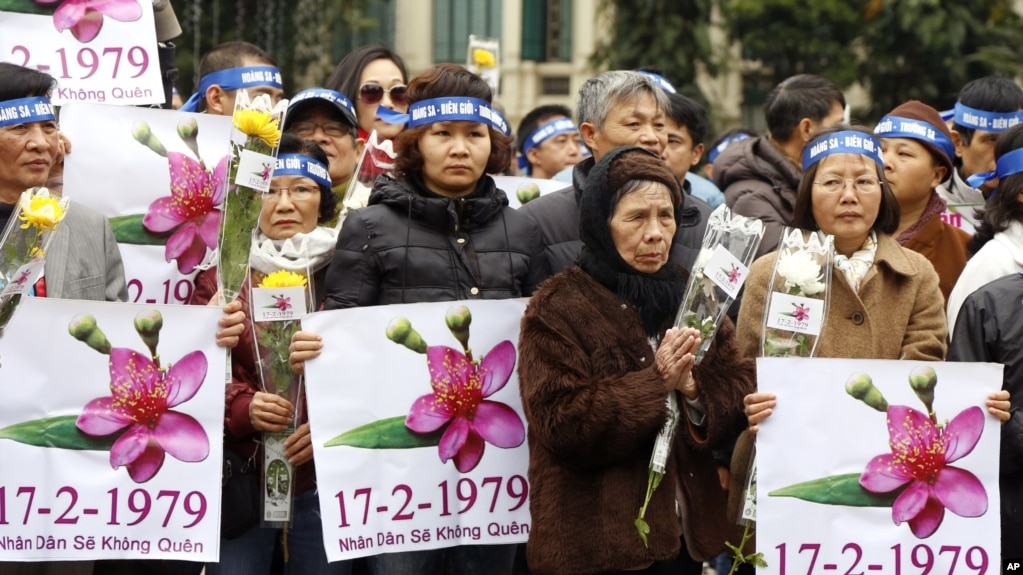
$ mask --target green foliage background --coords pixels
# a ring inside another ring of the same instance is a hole
[[[601,0],[601,11],[614,15],[612,28],[590,61],[596,66],[614,68],[660,67],[676,87],[693,83],[697,66],[703,66],[712,74],[740,65],[734,54],[710,45],[710,31],[716,27],[730,40],[741,44],[741,59],[761,62],[765,89],[796,73],[815,73],[828,78],[844,89],[859,81],[867,90],[872,103],[868,110],[854,110],[854,118],[871,122],[905,100],[917,98],[941,110],[952,106],[959,89],[969,80],[989,74],[1016,75],[1023,60],[1023,21],[1008,0]],[[683,91],[691,94],[699,91],[692,85]]]

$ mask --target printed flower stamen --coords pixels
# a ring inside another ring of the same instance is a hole
[[[874,493],[888,493],[907,485],[904,491],[896,498],[892,507],[892,518],[896,525],[907,522],[916,537],[925,538],[933,534],[942,523],[945,508],[962,517],[979,517],[987,511],[988,503],[986,490],[978,478],[969,471],[948,465],[971,453],[983,433],[984,418],[983,411],[975,406],[966,409],[941,428],[934,423],[929,416],[909,407],[896,405],[889,408],[887,418],[891,452],[877,456],[870,461],[860,479],[862,487]]]

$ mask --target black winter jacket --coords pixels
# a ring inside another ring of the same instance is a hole
[[[1010,392],[1011,418],[1001,426],[1000,481],[1003,548],[1017,553],[1023,549],[1023,305],[1023,275],[1016,273],[991,282],[971,294],[960,309],[948,355],[949,361],[1004,363],[1003,388]]]
[[[573,173],[573,186],[545,195],[522,206],[519,211],[527,214],[535,220],[543,235],[547,262],[551,276],[575,265],[582,243],[579,237],[579,214],[580,198],[590,171],[595,164],[592,156],[574,166]],[[701,247],[705,228],[711,209],[706,203],[690,195],[688,181],[682,181],[685,191],[683,216],[672,245],[670,261],[681,266],[686,270],[690,271]]]
[[[327,273],[325,310],[360,306],[479,299],[499,299],[529,296],[548,273],[539,231],[531,219],[508,207],[507,197],[489,176],[483,176],[474,192],[462,198],[441,197],[425,189],[421,181],[380,177],[375,185],[367,207],[353,211],[344,222],[333,259]]]

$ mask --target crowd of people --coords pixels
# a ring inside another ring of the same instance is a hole
[[[294,402],[263,391],[256,366],[246,292],[225,308],[217,343],[234,350],[225,407],[225,447],[245,459],[257,457],[259,433],[284,430],[299,415],[285,454],[296,467],[295,510],[287,535],[286,574],[510,574],[523,567],[536,574],[697,573],[735,538],[734,519],[726,514],[730,475],[746,476],[719,454],[745,450],[780,398],[755,384],[768,286],[784,226],[833,235],[835,259],[830,303],[817,357],[1000,362],[1006,365],[1003,390],[977,399],[1002,424],[1000,478],[1003,556],[1023,551],[1023,399],[1019,314],[1023,285],[1023,89],[1007,78],[983,77],[964,86],[949,116],[918,100],[902,103],[869,129],[843,124],[847,101],[834,83],[815,75],[797,75],[774,87],[764,106],[767,134],[741,128],[724,132],[706,148],[708,160],[701,175],[709,118],[701,104],[680,94],[655,70],[601,72],[581,85],[575,112],[557,104],[527,112],[512,137],[505,132],[491,86],[461,66],[441,63],[411,78],[401,57],[383,46],[364,46],[345,56],[322,86],[308,87],[291,97],[279,152],[299,167],[274,174],[263,204],[256,241],[304,245],[317,309],[480,299],[531,298],[521,322],[519,384],[528,429],[531,530],[523,564],[515,545],[464,545],[436,550],[374,555],[364,562],[328,562],[322,544],[316,474],[304,396]],[[721,325],[703,362],[694,365],[700,332],[671,327],[714,206],[763,221],[766,231],[740,301]],[[77,202],[50,249],[36,294],[60,298],[125,301],[127,293],[120,255],[107,219]],[[51,181],[70,144],[59,133],[56,116],[0,121],[0,230],[7,222],[22,191]],[[286,95],[279,80],[246,81],[248,70],[272,70],[258,78],[280,78],[274,59],[252,43],[229,42],[203,55],[197,91],[183,109],[230,116],[239,88],[279,100]],[[206,573],[269,574],[283,530],[255,525],[221,542],[219,562],[205,565]],[[604,517],[631,518],[647,487],[649,452],[671,412],[684,421],[672,443],[663,485],[650,500],[648,545],[635,535],[632,521],[604,522]],[[0,105],[50,95],[56,81],[44,72],[0,63]],[[491,175],[513,173],[517,167],[533,178],[565,180],[565,187],[513,209]],[[370,141],[389,142],[396,154],[392,170],[343,204],[364,149]],[[118,562],[38,565],[0,564],[0,572],[114,573]],[[304,330],[292,340],[290,363],[297,374],[330,343]],[[215,268],[197,274],[192,305],[220,305]],[[972,234],[945,221],[948,206],[967,206],[978,226]],[[439,101],[472,103],[473,113],[425,115],[414,112]],[[814,142],[851,133],[877,147],[823,149]],[[205,566],[182,562],[160,566],[166,573],[197,573]]]

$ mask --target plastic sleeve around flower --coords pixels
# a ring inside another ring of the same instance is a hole
[[[783,229],[790,224],[791,216],[787,214],[783,214],[776,210],[755,191],[751,190],[741,193],[730,209],[736,214],[759,219],[764,225],[764,230],[763,238],[756,252],[758,258],[777,249],[780,243]]]
[[[578,340],[575,332],[578,322],[572,317],[565,317],[554,299],[549,303],[531,304],[523,318],[520,340],[520,390],[529,427],[536,430],[532,433],[553,456],[581,469],[598,469],[618,465],[637,456],[648,457],[654,438],[668,416],[664,399],[666,390],[663,379],[654,366],[615,376],[602,376],[592,371],[593,362]]]
[[[756,260],[750,268],[739,310],[737,325],[736,341],[739,353],[745,358],[755,358],[761,356],[761,336],[769,282],[774,269],[777,253],[773,253]]]

